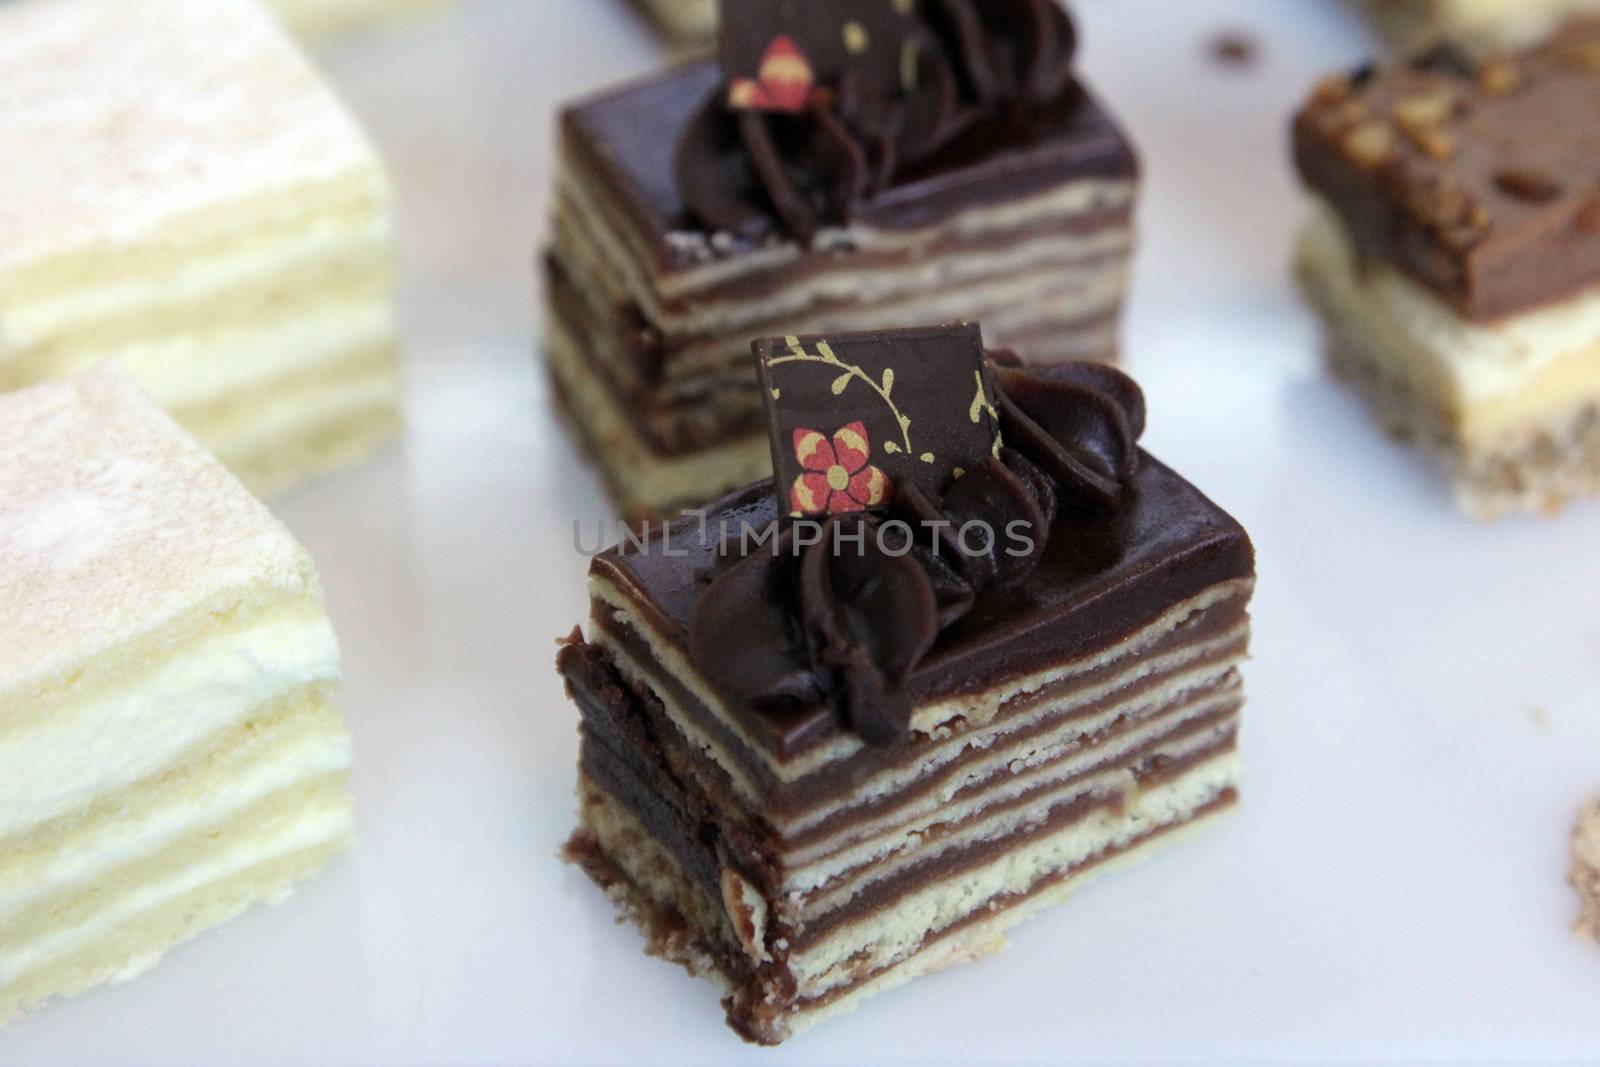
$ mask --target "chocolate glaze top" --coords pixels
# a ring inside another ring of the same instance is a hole
[[[1472,320],[1491,321],[1557,301],[1600,282],[1600,67],[1600,18],[1568,22],[1548,43],[1520,56],[1474,61],[1443,47],[1400,67],[1359,70],[1323,81],[1294,122],[1295,161],[1305,182],[1338,212],[1359,252],[1396,264]]]
[[[908,50],[882,47],[853,67],[846,61],[836,84],[799,83],[803,103],[771,111],[731,103],[729,89],[719,84],[698,109],[678,142],[675,166],[678,189],[691,213],[705,226],[753,244],[780,232],[808,246],[823,225],[847,225],[859,209],[905,172],[957,145],[977,124],[998,119],[1026,122],[1029,111],[1077,105],[1082,91],[1071,75],[1077,40],[1074,24],[1056,0],[914,0],[903,15],[879,8],[878,19],[896,27]],[[724,47],[734,51],[780,29],[785,20],[753,7],[724,12]],[[833,16],[851,12],[855,5],[814,3],[806,17],[812,42],[837,44]],[[806,64],[803,50],[786,37],[793,63]]]
[[[1118,432],[1072,404],[1060,423],[1016,378],[1002,392],[1074,458],[1073,467],[1057,469],[1012,418],[1008,439],[1031,454],[1008,453],[1004,471],[964,475],[936,506],[943,515],[1043,522],[1035,555],[1022,561],[970,560],[953,551],[866,562],[809,549],[789,570],[762,564],[764,551],[741,561],[721,530],[766,529],[782,520],[771,483],[758,483],[711,507],[705,528],[690,515],[640,549],[625,543],[596,558],[592,571],[617,585],[658,632],[693,659],[705,680],[774,757],[789,760],[848,731],[880,746],[904,743],[910,708],[932,700],[982,692],[1000,683],[1110,647],[1173,606],[1221,582],[1254,575],[1253,549],[1243,527],[1173,472],[1133,446],[1144,417],[1135,394],[1119,395],[1116,372],[1097,367],[1072,381],[1075,370],[1057,371],[1069,385],[1107,396],[1128,417]],[[901,500],[893,514],[913,515],[929,501]],[[718,642],[713,656],[695,648],[708,634]],[[823,569],[810,577],[793,573],[808,566]]]
[[[881,228],[912,228],[937,222],[979,205],[1002,203],[1040,193],[1070,180],[1095,178],[1133,179],[1139,168],[1130,142],[1099,103],[1074,83],[1076,89],[1051,105],[1032,108],[1024,113],[995,113],[973,124],[960,139],[927,158],[899,169],[874,196],[854,206],[854,219]],[[602,182],[605,202],[626,213],[633,229],[644,238],[659,270],[668,272],[749,253],[754,241],[720,232],[695,217],[680,192],[673,168],[678,141],[722,79],[716,63],[703,62],[685,66],[578,104],[562,115],[567,150],[580,156]]]

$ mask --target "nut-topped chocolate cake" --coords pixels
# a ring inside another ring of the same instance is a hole
[[[1544,45],[1521,55],[1475,61],[1444,47],[1404,65],[1334,76],[1320,85],[1294,123],[1294,152],[1302,177],[1321,203],[1300,244],[1299,269],[1308,296],[1327,322],[1329,364],[1364,393],[1386,428],[1436,454],[1449,466],[1462,506],[1479,517],[1556,509],[1572,498],[1600,493],[1600,123],[1600,19],[1569,22]]]
[[[1382,29],[1402,54],[1414,54],[1444,42],[1478,55],[1493,55],[1538,43],[1565,19],[1575,15],[1600,13],[1600,0],[1361,0]]]
[[[1016,348],[1026,360],[1112,359],[1130,249],[1137,163],[1126,138],[1075,76],[1076,32],[1057,0],[815,0],[798,8],[785,0],[750,0],[723,6],[720,58],[675,69],[576,105],[563,114],[554,237],[547,256],[550,305],[545,328],[551,371],[574,428],[590,448],[622,513],[633,519],[672,514],[769,473],[760,398],[747,358],[750,338],[898,327],[979,317],[991,343]]]
[[[591,570],[592,619],[562,647],[558,665],[581,712],[580,826],[567,851],[643,925],[653,951],[721,982],[730,1025],[749,1040],[775,1044],[877,992],[1001,947],[1007,929],[1095,874],[1234,802],[1238,770],[1235,751],[1255,564],[1246,531],[1181,477],[1136,447],[1145,419],[1141,390],[1117,369],[1080,361],[1027,370],[1011,355],[986,356],[976,327],[827,337],[783,337],[755,343],[778,476],[596,557]]]

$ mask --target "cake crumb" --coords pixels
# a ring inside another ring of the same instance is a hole
[[[1600,796],[1596,796],[1586,806],[1573,833],[1572,848],[1572,863],[1568,881],[1579,892],[1581,912],[1574,928],[1578,934],[1600,940]]]
[[[1537,732],[1544,734],[1551,732],[1552,722],[1549,710],[1542,705],[1533,707],[1530,712],[1530,721]]]
[[[1259,55],[1259,48],[1257,42],[1251,35],[1239,30],[1227,30],[1218,33],[1210,40],[1209,51],[1212,60],[1219,66],[1235,68],[1246,68],[1254,65]]]

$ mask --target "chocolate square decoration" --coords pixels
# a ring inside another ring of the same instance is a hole
[[[925,39],[924,25],[918,14],[919,0],[721,0],[721,60],[731,106],[737,109],[798,112],[804,110],[815,87],[837,86],[849,75],[853,91],[861,101],[891,100],[902,94],[907,78],[913,77]]]
[[[930,493],[943,493],[951,479],[1001,449],[999,423],[985,366],[985,349],[976,324],[815,337],[763,338],[752,343],[768,415],[777,492],[791,516],[818,516],[888,506],[897,480],[908,479]]]

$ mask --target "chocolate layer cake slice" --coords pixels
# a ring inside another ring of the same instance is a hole
[[[1600,490],[1600,126],[1600,20],[1570,22],[1546,44],[1521,56],[1476,62],[1443,48],[1404,66],[1333,77],[1321,84],[1294,124],[1294,152],[1302,177],[1322,203],[1300,242],[1299,269],[1308,296],[1327,322],[1329,363],[1365,395],[1387,429],[1436,453],[1450,469],[1462,507],[1485,519],[1516,511],[1551,510]]]
[[[991,343],[1015,347],[1027,360],[1112,359],[1131,243],[1137,162],[1122,132],[1073,75],[1075,29],[1053,0],[919,0],[919,4],[810,3],[798,23],[785,14],[793,5],[753,1],[725,7],[722,60],[683,67],[578,104],[563,113],[554,236],[547,258],[550,305],[544,330],[551,369],[575,428],[595,454],[619,508],[632,519],[667,515],[769,474],[759,395],[747,360],[750,338],[982,320]]]
[[[1254,552],[1243,528],[1179,476],[1135,446],[1143,425],[1143,398],[1130,379],[1105,366],[1072,362],[1036,372],[984,359],[975,330],[842,338],[785,338],[759,343],[764,381],[780,394],[773,424],[780,474],[593,561],[591,622],[563,645],[558,665],[582,714],[581,825],[568,851],[642,923],[652,951],[720,981],[731,1026],[749,1040],[775,1044],[873,994],[1000,947],[1007,930],[1085,880],[1233,803]],[[832,415],[817,398],[848,377]],[[909,377],[937,378],[937,385],[900,389]]]

